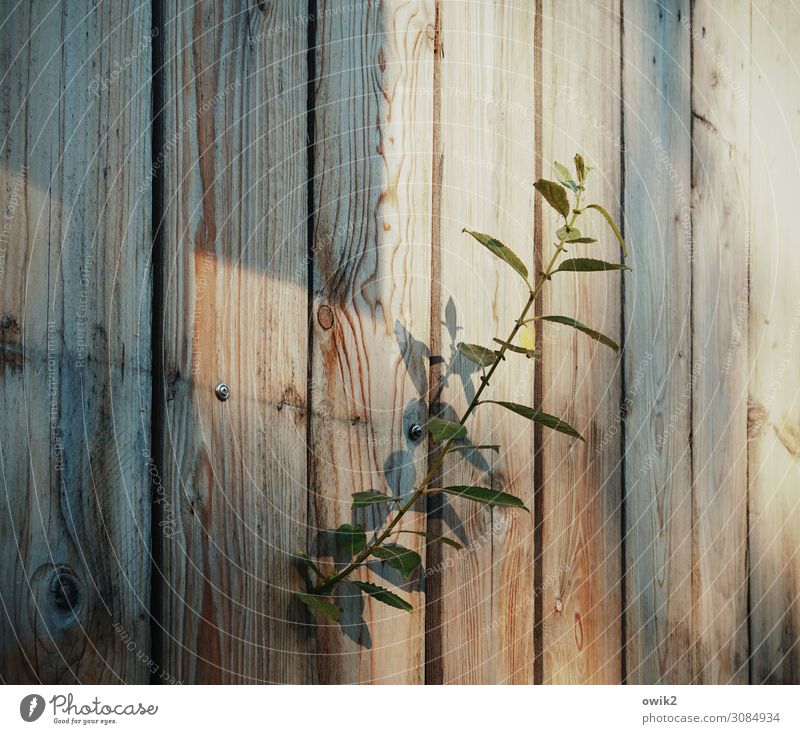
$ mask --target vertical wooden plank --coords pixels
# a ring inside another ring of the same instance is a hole
[[[533,271],[534,89],[534,7],[529,3],[515,0],[507,3],[444,2],[441,7],[441,322],[442,369],[438,413],[456,421],[469,404],[479,384],[480,370],[456,352],[459,340],[493,347],[492,337],[505,338],[526,302],[527,289],[517,274],[461,232],[463,227],[491,234],[515,249]],[[464,552],[444,548],[438,563],[431,566],[441,590],[436,617],[440,628],[428,631],[442,637],[437,683],[533,683],[533,520],[527,513],[447,498],[436,524],[438,530],[456,536],[465,546]],[[533,426],[496,405],[481,406],[467,424],[473,443],[501,444],[501,453],[473,452],[460,461],[447,460],[442,481],[449,485],[476,484],[515,494],[533,509]],[[510,355],[488,389],[492,398],[532,404],[534,365],[519,355]]]
[[[625,418],[625,525],[624,532],[626,576],[625,641],[627,682],[643,684],[691,682],[692,528],[690,433],[691,411],[691,109],[690,10],[688,0],[624,4],[623,55],[625,235],[630,247],[632,272],[625,276],[625,394],[619,420],[603,429],[608,442],[618,441],[618,424]]]
[[[800,16],[797,9],[780,2],[759,1],[752,5],[752,27],[751,228],[754,250],[750,266],[750,315],[749,320],[750,372],[748,421],[749,451],[751,654],[751,683],[800,683],[800,647],[797,642],[800,625],[800,508],[797,491],[800,482],[800,399],[798,330],[800,326],[800,283],[795,228],[788,214],[796,205],[793,193],[800,169],[797,71],[790,52],[800,34]]]
[[[552,325],[544,328],[542,409],[565,418],[586,436],[585,445],[557,433],[545,432],[541,449],[543,468],[543,653],[544,683],[617,683],[621,676],[621,566],[620,533],[621,476],[618,441],[603,441],[619,410],[621,365],[613,352],[580,334]],[[576,149],[599,171],[589,175],[589,198],[602,204],[619,220],[621,184],[620,155],[620,14],[617,0],[599,2],[544,2],[542,13],[543,82],[542,175],[551,179],[553,159],[570,165]],[[581,274],[554,279],[543,292],[542,313],[571,315],[616,339],[620,339],[620,275]],[[600,238],[590,256],[618,260],[620,251],[602,220],[587,221],[583,229]],[[558,224],[545,205],[543,215],[542,257],[549,257]]]
[[[304,682],[307,678],[303,614],[290,595],[300,584],[292,558],[304,545],[306,513],[307,244],[306,235],[306,137],[307,21],[291,0],[267,3],[201,2],[167,10],[163,28],[164,58],[164,371],[164,462],[165,512],[162,625],[165,666],[173,677],[184,682]],[[225,381],[232,392],[226,403],[216,400],[215,385]]]
[[[406,494],[425,473],[425,444],[408,439],[408,427],[426,419],[427,370],[429,315],[431,140],[431,89],[434,14],[431,0],[341,4],[322,0],[316,6],[317,30],[315,108],[314,185],[315,227],[313,236],[314,296],[312,367],[313,401],[311,440],[312,542],[324,556],[331,553],[324,531],[352,521],[350,498],[353,492],[371,489]],[[411,614],[360,597],[353,587],[342,586],[339,598],[345,609],[341,625],[322,625],[318,631],[318,681],[323,682],[421,683],[424,639],[421,580],[404,583],[390,568],[372,563],[368,577],[382,577],[402,587],[402,595],[416,607]],[[424,530],[423,513],[413,513],[404,522],[404,529]],[[360,512],[355,519],[372,528],[380,519],[376,514]],[[421,552],[423,539],[407,534],[401,544]]]
[[[748,683],[747,574],[747,336],[749,191],[749,3],[730,3],[723,12],[713,3],[697,0],[692,8],[693,82],[692,105],[694,157],[692,167],[693,191],[693,393],[692,408],[694,636],[694,683]]]
[[[0,678],[4,683],[144,683],[149,679],[149,483],[146,460],[150,426],[150,197],[137,189],[150,163],[150,2],[100,2],[90,9],[57,2],[6,4],[2,19],[0,117],[4,138],[0,153],[1,193],[4,213],[0,228],[0,492]]]

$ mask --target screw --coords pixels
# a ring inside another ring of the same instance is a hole
[[[408,434],[409,438],[414,441],[418,440],[422,437],[423,433],[423,428],[417,424],[413,424],[409,429]]]
[[[215,390],[215,394],[218,399],[223,402],[229,398],[230,394],[230,390],[227,384],[221,383],[216,386]]]

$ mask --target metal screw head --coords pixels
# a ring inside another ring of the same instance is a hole
[[[423,429],[419,424],[414,424],[409,427],[408,435],[410,439],[415,441],[420,439],[423,434]]]
[[[229,398],[230,392],[228,385],[224,383],[221,383],[216,386],[215,390],[215,394],[218,399],[223,402]]]

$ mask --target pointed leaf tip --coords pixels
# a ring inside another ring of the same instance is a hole
[[[554,315],[552,316],[542,316],[540,320],[571,326],[577,330],[589,336],[593,339],[604,345],[609,347],[618,353],[620,348],[617,343],[600,332],[590,328],[577,320],[573,318],[564,316]]]
[[[608,211],[600,205],[596,204],[590,204],[585,207],[588,209],[593,209],[599,212],[604,217],[608,224],[612,229],[621,247],[624,257],[628,257],[628,251],[625,242],[619,229]]]
[[[428,539],[448,545],[460,551],[463,547],[460,543],[445,536],[434,533],[422,531],[404,530],[399,530],[400,533],[419,535]]]
[[[499,405],[527,419],[540,424],[551,429],[581,440],[585,441],[581,434],[568,423],[554,416],[524,405],[511,402],[503,401],[488,400],[481,403],[490,403]]]
[[[474,344],[468,344],[460,341],[457,345],[458,351],[466,358],[472,362],[482,367],[487,367],[494,363],[497,358],[497,354],[492,350],[482,346]]]
[[[555,210],[565,218],[569,215],[570,206],[566,189],[558,183],[544,179],[540,179],[533,184],[536,189]]]
[[[334,621],[338,621],[341,614],[341,609],[336,605],[320,597],[302,592],[295,592],[295,594],[300,600],[304,604],[309,608],[325,617]]]
[[[578,185],[574,180],[571,173],[567,167],[556,161],[554,164],[554,170],[557,180],[562,184],[574,192],[578,191]]]
[[[377,600],[388,605],[408,612],[413,611],[413,606],[397,595],[385,588],[368,582],[356,581],[352,581],[353,585]]]
[[[584,184],[586,176],[586,169],[584,160],[581,155],[576,153],[574,157],[574,160],[578,182],[581,186]]]
[[[377,504],[393,502],[397,500],[395,497],[368,490],[367,492],[360,492],[352,494],[353,503],[352,504],[353,509],[357,509]]]
[[[619,271],[631,269],[626,265],[618,263],[613,263],[597,259],[589,258],[573,258],[562,261],[561,265],[552,273],[561,272],[586,272]]]
[[[527,283],[528,273],[527,268],[520,258],[513,251],[498,240],[486,234],[470,230],[465,228],[461,231],[468,234],[514,269]]]
[[[530,512],[521,499],[513,495],[486,487],[476,486],[449,486],[440,488],[442,492],[474,501],[494,506],[515,508],[524,510]]]

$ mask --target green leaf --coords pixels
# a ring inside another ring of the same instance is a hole
[[[483,403],[493,403],[501,406],[523,417],[557,431],[579,439],[584,440],[578,431],[567,423],[554,416],[517,403],[502,401],[480,401]]]
[[[559,241],[563,240],[565,242],[576,242],[581,239],[581,233],[576,227],[569,227],[565,225],[557,230],[556,236]]]
[[[439,417],[433,417],[425,424],[428,428],[434,440],[439,441],[454,439],[462,439],[467,437],[467,430],[465,426],[438,418]]]
[[[579,154],[575,154],[574,161],[579,185],[583,186],[586,176],[586,170],[585,163],[583,157]]]
[[[498,453],[501,447],[498,445],[493,445],[473,444],[468,443],[464,444],[451,445],[447,450],[447,453],[462,451],[479,450],[493,450]]]
[[[490,366],[497,359],[497,354],[492,350],[479,345],[462,343],[464,342],[458,342],[457,347],[458,351],[465,357],[472,362],[482,367]]]
[[[612,339],[574,319],[569,317],[568,316],[542,316],[540,320],[568,325],[586,334],[597,341],[611,348],[616,352],[619,352],[619,346]]]
[[[357,509],[383,503],[395,502],[396,498],[392,496],[370,491],[366,492],[360,492],[352,494],[353,503],[352,505],[353,509]]]
[[[559,162],[554,162],[554,169],[557,180],[566,187],[570,188],[573,192],[577,192],[578,188],[578,184],[573,180],[572,175],[568,168]]]
[[[567,193],[563,186],[555,182],[543,179],[541,179],[535,182],[534,186],[539,192],[556,211],[566,218],[569,213],[570,207]]]
[[[338,621],[342,612],[339,607],[320,597],[301,592],[295,592],[296,596],[308,607],[312,610],[331,620]]]
[[[336,531],[336,542],[339,549],[344,553],[352,557],[354,556],[366,547],[366,534],[362,525],[353,526],[349,524],[342,524]]]
[[[422,531],[400,530],[400,533],[419,535],[431,540],[441,542],[458,550],[464,547],[456,541],[441,535]]]
[[[593,209],[599,212],[606,220],[609,225],[612,229],[621,247],[624,256],[627,257],[628,253],[624,240],[619,229],[606,209],[597,204],[590,204],[585,207],[588,209]]]
[[[410,604],[397,595],[387,589],[368,582],[356,581],[352,581],[353,585],[360,589],[375,599],[393,607],[410,612],[414,609]]]
[[[597,242],[596,238],[588,237],[577,237],[569,240],[570,243],[577,244],[588,244]]]
[[[489,488],[476,486],[452,486],[448,487],[442,487],[440,491],[452,495],[494,506],[508,507],[520,509],[530,512],[521,499],[512,495]]]
[[[482,233],[465,229],[461,232],[466,232],[497,256],[508,264],[527,281],[528,275],[528,271],[525,265],[520,259],[512,250],[496,239]]]
[[[525,355],[528,358],[534,358],[540,356],[540,352],[506,342],[494,337],[494,341],[512,352]]]
[[[389,546],[381,546],[377,547],[373,550],[372,555],[384,561],[391,567],[396,569],[400,572],[403,579],[407,579],[412,572],[421,564],[421,557],[415,552],[398,545],[393,545]]]
[[[573,258],[562,261],[561,265],[553,272],[593,272],[606,271],[629,270],[630,268],[623,264],[615,263],[589,258]]]

